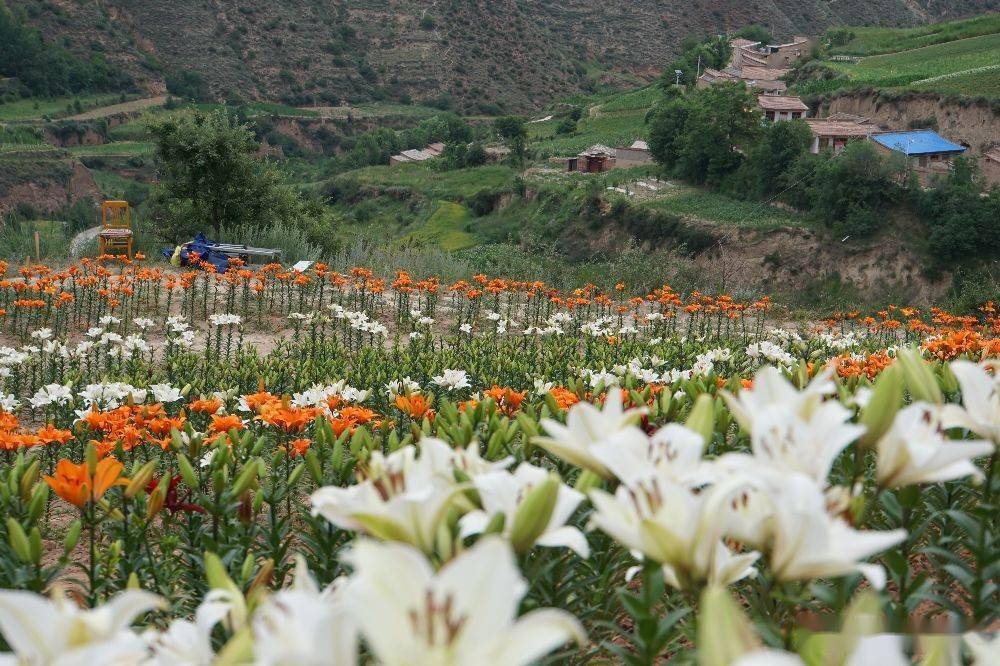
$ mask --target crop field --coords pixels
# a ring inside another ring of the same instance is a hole
[[[601,112],[594,116],[585,115],[579,120],[577,130],[574,134],[564,135],[555,135],[556,120],[529,125],[530,130],[535,136],[533,144],[541,157],[574,155],[597,143],[601,143],[613,147],[630,144],[637,139],[644,138],[648,132],[645,123],[646,109]]]
[[[681,186],[666,189],[643,205],[677,214],[711,222],[740,227],[767,229],[805,225],[805,216],[770,205],[734,199],[718,193]]]
[[[97,94],[68,97],[41,99],[24,99],[0,104],[0,120],[4,121],[27,120],[40,119],[47,116],[55,118],[73,115],[77,113],[74,107],[75,102],[79,101],[81,109],[85,110],[117,103],[121,100],[121,94]]]
[[[69,266],[0,267],[4,346],[0,346],[0,506],[0,632],[21,663],[416,664],[659,663],[667,659],[707,665],[828,663],[903,663],[912,654],[960,655],[988,664],[997,612],[995,520],[1000,409],[998,312],[991,302],[970,317],[898,305],[876,312],[840,312],[792,327],[769,298],[743,302],[725,294],[678,293],[667,285],[639,294],[622,282],[606,293],[589,284],[561,292],[543,283],[477,277],[453,283],[402,272],[382,276],[362,267],[336,273],[320,263],[299,274],[275,265],[252,269],[235,260],[223,275],[202,265],[184,268],[104,256]],[[441,226],[450,228],[461,212],[441,204]],[[940,626],[963,626],[964,636],[940,633]]]
[[[890,87],[907,85],[935,77],[955,74],[976,73],[978,78],[997,78],[996,69],[983,69],[997,66],[1000,49],[1000,32],[891,54],[863,58],[860,63],[830,62],[829,66],[848,74],[854,83],[864,85]],[[983,94],[970,90],[969,94]],[[947,85],[946,79],[941,79],[942,84]]]
[[[859,27],[850,29],[856,36],[846,45],[833,48],[829,53],[836,55],[868,56],[899,52],[953,41],[967,38],[1000,33],[1000,14],[995,13],[964,20],[940,23],[910,28]]]
[[[511,183],[515,174],[514,170],[507,166],[496,165],[446,171],[437,171],[428,164],[405,164],[393,166],[377,166],[351,171],[350,176],[361,183],[386,187],[397,187],[408,188],[418,193],[431,198],[443,198],[468,197],[483,189],[499,187]]]

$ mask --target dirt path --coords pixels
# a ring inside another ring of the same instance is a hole
[[[97,119],[115,115],[140,111],[150,108],[164,105],[166,101],[166,96],[155,97],[138,99],[126,102],[98,108],[79,114],[69,117],[68,120],[80,121]]]
[[[101,230],[100,225],[80,232],[73,237],[70,242],[69,251],[70,257],[75,258],[79,258],[87,245],[90,241],[97,238]]]

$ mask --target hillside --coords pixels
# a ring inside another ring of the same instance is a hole
[[[944,4],[930,0],[845,0],[832,5],[822,0],[723,1],[577,0],[556,3],[543,0],[440,0],[430,3],[407,0],[284,0],[275,3],[262,0],[179,0],[167,3],[150,0],[28,0],[18,5],[47,40],[58,40],[78,54],[100,53],[132,76],[145,93],[164,93],[167,79],[190,70],[202,74],[214,96],[287,101],[294,104],[334,104],[385,99],[431,102],[469,112],[496,111],[498,106],[519,110],[603,84],[625,84],[658,72],[685,36],[734,30],[751,23],[763,23],[779,35],[821,31],[828,26],[846,24],[911,25],[984,11],[994,4],[989,0],[958,0]]]

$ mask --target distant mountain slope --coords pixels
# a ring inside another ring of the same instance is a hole
[[[538,102],[592,88],[595,82],[629,81],[653,74],[667,62],[684,36],[730,31],[757,22],[782,35],[819,32],[834,24],[912,25],[980,12],[996,6],[994,0],[612,0],[210,0],[24,0],[17,3],[48,40],[59,40],[82,55],[98,51],[127,70],[151,93],[163,93],[167,76],[188,70],[202,73],[216,97],[237,96],[247,99],[280,99],[293,104],[356,102],[377,99],[411,99],[466,110],[524,109]]]

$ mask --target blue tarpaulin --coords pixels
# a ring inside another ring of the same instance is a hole
[[[181,265],[187,265],[190,253],[197,253],[200,260],[208,262],[215,266],[217,273],[224,274],[229,267],[229,256],[216,249],[219,243],[207,239],[204,234],[200,233],[192,241],[181,247],[180,254]],[[175,248],[163,248],[162,255],[169,260],[175,252]]]

